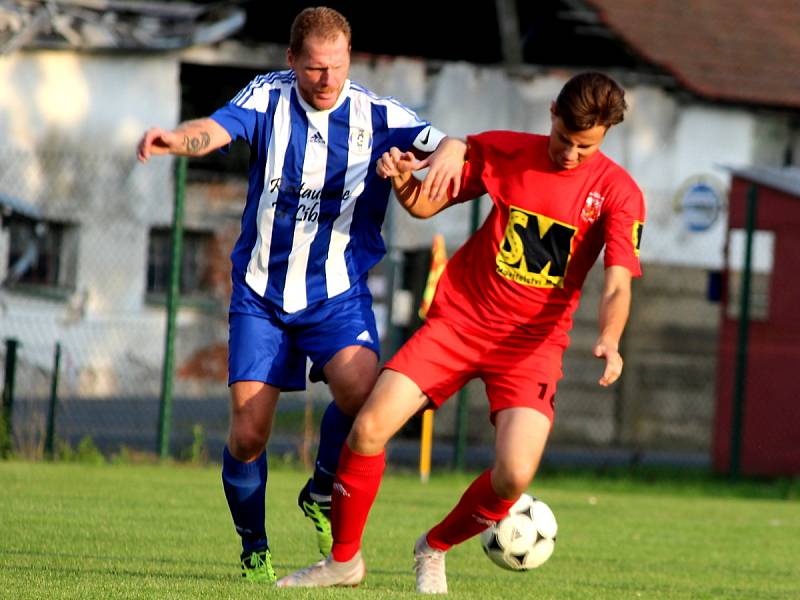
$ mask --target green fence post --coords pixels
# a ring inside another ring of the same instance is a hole
[[[466,467],[466,453],[468,422],[468,415],[469,399],[466,389],[462,387],[458,394],[454,459],[456,469],[463,471]],[[477,198],[471,203],[470,222],[470,229],[469,236],[473,235],[477,230],[479,225],[481,198]]]
[[[163,459],[168,458],[173,396],[174,370],[174,352],[176,316],[179,303],[183,232],[183,218],[187,164],[187,158],[182,156],[177,158],[176,163],[174,209],[173,213],[172,232],[170,279],[167,300],[167,322],[165,338],[165,348],[162,372],[162,385],[159,409],[158,432],[158,454]]]
[[[60,342],[56,342],[55,349],[53,371],[51,381],[51,391],[48,410],[46,438],[45,441],[45,453],[48,458],[52,459],[54,455],[54,444],[55,422],[56,410],[58,394],[58,386],[60,367],[61,346]]]
[[[756,224],[758,197],[758,190],[756,184],[751,184],[747,197],[745,231],[745,253],[742,271],[740,306],[736,355],[736,365],[734,375],[734,394],[732,410],[730,465],[730,477],[736,479],[740,476],[744,412],[746,397],[746,376],[748,357],[752,260],[752,244]]]
[[[6,343],[5,370],[5,375],[2,400],[2,421],[0,424],[0,458],[6,458],[10,455],[13,448],[13,409],[14,395],[15,375],[19,342],[13,338],[7,338]]]

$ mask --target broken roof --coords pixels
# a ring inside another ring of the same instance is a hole
[[[232,3],[200,4],[185,2],[167,2],[132,0],[0,0],[0,54],[11,52],[19,48],[65,48],[91,50],[171,50],[223,40],[239,30],[245,23],[245,12]]]

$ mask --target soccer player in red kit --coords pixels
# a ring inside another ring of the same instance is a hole
[[[629,314],[632,277],[641,275],[638,253],[646,210],[641,192],[629,174],[598,150],[608,129],[623,120],[626,105],[622,88],[604,73],[588,72],[569,79],[551,106],[552,127],[549,136],[503,131],[496,131],[444,142],[451,160],[465,160],[459,189],[444,192],[445,180],[419,181],[411,172],[427,164],[394,148],[379,159],[377,174],[391,179],[400,203],[414,216],[427,218],[449,206],[488,193],[494,205],[484,224],[450,260],[439,283],[426,322],[386,365],[354,424],[341,455],[334,487],[332,512],[333,550],[326,560],[281,579],[278,586],[306,586],[357,585],[366,574],[360,550],[362,534],[385,467],[385,445],[410,417],[430,404],[438,406],[476,376],[484,381],[495,431],[495,463],[469,486],[449,515],[418,539],[414,549],[417,590],[424,593],[446,593],[445,552],[504,517],[534,477],[552,425],[555,393],[570,328],[586,275],[604,248],[605,275],[599,310],[599,335],[592,352],[606,363],[598,384],[608,386],[620,376],[624,363],[617,347]]]

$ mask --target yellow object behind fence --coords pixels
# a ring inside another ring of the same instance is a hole
[[[425,319],[433,299],[438,281],[448,261],[445,242],[443,235],[437,234],[433,237],[431,264],[420,307],[418,313],[421,319]]]
[[[420,479],[424,484],[429,480],[431,465],[432,442],[433,426],[433,409],[425,409],[422,415],[422,424],[420,448]]]

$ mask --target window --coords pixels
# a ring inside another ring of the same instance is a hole
[[[67,289],[74,285],[76,227],[67,224],[50,221],[39,221],[24,217],[16,216],[8,219],[8,256],[7,267],[3,284],[14,287],[62,288]]]
[[[183,234],[181,268],[179,291],[184,296],[206,296],[212,291],[211,256],[214,240],[211,232],[191,231],[185,230]],[[156,296],[166,295],[169,289],[172,239],[171,228],[153,228],[150,232],[148,247],[147,293]]]

